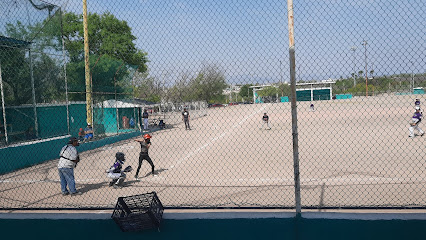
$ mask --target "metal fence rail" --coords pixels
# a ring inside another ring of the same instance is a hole
[[[247,1],[176,0],[160,1],[87,1],[87,12],[89,60],[84,56],[83,0],[56,0],[54,6],[46,1],[2,1],[0,9],[7,17],[0,19],[1,122],[0,127],[0,209],[112,209],[118,197],[155,191],[165,207],[170,208],[380,208],[425,208],[426,166],[424,162],[426,141],[424,120],[414,124],[424,110],[426,84],[424,27],[425,1],[417,0],[339,1],[285,1],[281,0]],[[80,139],[78,150],[81,160],[73,171],[77,189],[82,195],[71,196],[62,194],[58,166],[60,151],[71,135]],[[123,183],[117,185],[106,171],[114,164],[117,151],[125,154],[124,167],[132,166]],[[152,135],[149,153],[155,169],[144,159],[139,166],[141,146],[137,140],[145,134]],[[92,124],[93,137],[86,136],[86,124]],[[144,110],[148,113],[148,126],[144,125]],[[87,89],[91,89],[89,102],[86,97]]]

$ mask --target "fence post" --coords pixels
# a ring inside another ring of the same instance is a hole
[[[84,41],[84,49],[85,69],[85,73],[86,95],[86,112],[87,124],[89,124],[93,126],[93,117],[92,96],[92,88],[90,74],[89,52],[89,42],[87,16],[87,1],[83,0],[83,19]]]
[[[291,93],[291,102],[292,124],[293,148],[294,179],[295,183],[295,195],[296,215],[298,218],[301,214],[301,207],[300,184],[299,163],[298,146],[298,142],[297,119],[297,107],[296,102],[297,98],[296,93],[295,63],[295,55],[294,32],[294,27],[293,4],[292,0],[287,0],[288,7],[288,17],[289,39],[289,49],[290,67]]]
[[[34,76],[33,71],[32,57],[31,52],[31,47],[29,50],[30,74],[31,80],[32,94],[33,108],[34,114],[34,118],[35,132],[37,137],[39,137],[40,136],[39,131],[37,115],[36,99],[35,94]]]
[[[2,104],[3,122],[4,126],[5,140],[6,144],[8,144],[8,140],[7,125],[6,117],[5,108],[3,85],[2,75],[1,68],[1,61],[0,64],[0,86],[1,96]]]

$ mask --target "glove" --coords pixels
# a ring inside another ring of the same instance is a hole
[[[130,166],[127,166],[123,171],[124,172],[130,172],[134,169]]]

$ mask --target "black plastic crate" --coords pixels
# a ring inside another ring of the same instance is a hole
[[[111,217],[113,219],[123,232],[132,231],[138,231],[147,229],[158,228],[162,219],[164,208],[157,196],[156,192],[149,193],[138,195],[123,197],[119,197],[113,213]]]

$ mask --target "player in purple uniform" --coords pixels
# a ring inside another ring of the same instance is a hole
[[[420,108],[420,101],[419,99],[416,99],[415,104],[415,108],[419,107]],[[422,114],[422,110],[420,109],[420,113]]]
[[[420,108],[420,100],[418,99],[416,99],[415,104],[415,106],[419,106]]]
[[[420,112],[420,107],[418,106],[416,106],[416,110],[414,114],[413,113],[412,121],[411,121],[409,129],[410,133],[409,137],[412,138],[414,138],[415,134],[414,135],[414,130],[417,130],[420,136],[422,136],[424,135],[424,131],[419,127],[419,125],[422,119],[422,115]]]
[[[125,154],[121,152],[117,152],[116,155],[116,159],[113,165],[106,172],[108,177],[111,178],[111,183],[110,181],[109,186],[113,186],[115,188],[121,188],[124,181],[127,175],[123,172],[129,172],[132,170],[131,166],[126,167],[123,171],[122,167],[125,161]]]

